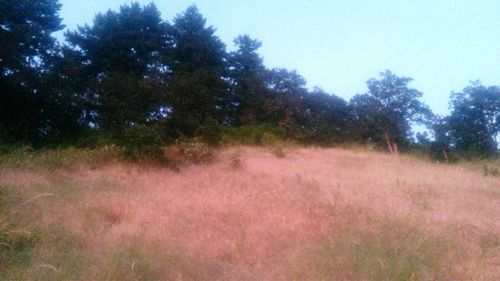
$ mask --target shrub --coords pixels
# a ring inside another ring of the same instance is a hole
[[[126,129],[120,136],[119,142],[122,148],[121,152],[125,159],[136,161],[157,161],[162,162],[166,161],[163,151],[164,142],[159,132],[155,128],[143,125],[139,125]]]
[[[0,167],[5,167],[27,169],[36,169],[40,168],[44,169],[69,168],[75,167],[81,165],[87,165],[93,168],[101,167],[117,161],[119,158],[117,147],[113,145],[109,145],[94,149],[83,149],[71,147],[55,149],[42,149],[36,150],[28,146],[19,147],[6,153],[0,153]]]
[[[222,137],[222,130],[220,126],[212,119],[208,119],[196,130],[195,135],[199,137],[201,141],[211,146],[216,146],[220,144]]]
[[[113,138],[111,134],[109,133],[95,132],[91,132],[81,137],[76,141],[75,142],[75,146],[79,148],[89,148],[93,149],[111,145],[114,144]]]
[[[165,152],[167,158],[169,159],[175,164],[202,163],[210,162],[214,157],[214,150],[209,146],[203,142],[199,138],[195,138],[190,140],[178,141],[175,144],[168,147]]]
[[[283,140],[285,133],[282,129],[269,125],[264,124],[262,125],[254,125],[235,127],[230,127],[224,128],[222,137],[222,141],[224,144],[235,145],[272,145]]]

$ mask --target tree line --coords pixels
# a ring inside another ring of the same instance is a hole
[[[343,142],[371,143],[385,147],[394,152],[415,147],[442,152],[447,157],[450,152],[472,155],[492,156],[498,153],[497,139],[500,133],[500,86],[483,86],[480,82],[473,82],[461,92],[451,94],[449,116],[437,116],[421,101],[422,93],[410,86],[411,78],[401,77],[387,70],[367,82],[367,92],[355,96],[348,101],[318,88],[311,90],[307,88],[305,79],[297,72],[281,68],[267,69],[258,51],[262,42],[247,35],[238,36],[234,41],[235,51],[227,51],[225,45],[195,6],[189,7],[170,22],[163,20],[154,3],[145,6],[135,3],[121,6],[119,10],[97,14],[92,24],[86,24],[64,34],[65,42],[59,42],[51,35],[64,28],[58,13],[61,6],[57,0],[5,0],[0,3],[0,142],[30,144],[38,146],[71,143],[91,134],[106,134],[121,136],[131,128],[152,128],[165,139],[172,140],[181,137],[194,137],[211,128],[251,126],[265,124],[279,128],[289,137],[305,143],[329,144]],[[421,133],[415,135],[411,128],[418,124],[426,126],[431,134]]]

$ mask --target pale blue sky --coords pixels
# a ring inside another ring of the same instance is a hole
[[[264,43],[261,52],[267,67],[283,67],[296,70],[306,78],[309,87],[318,86],[346,99],[366,91],[366,80],[377,75],[381,71],[389,69],[401,76],[407,76],[416,79],[411,85],[424,93],[424,100],[436,113],[443,114],[447,113],[450,91],[461,91],[471,80],[481,79],[485,85],[500,85],[500,0],[343,0],[152,0],[141,0],[140,3],[155,2],[165,19],[171,22],[174,16],[192,4],[196,4],[209,23],[217,28],[217,35],[231,48],[233,38],[240,34],[248,34]],[[61,15],[67,28],[74,29],[78,24],[91,23],[95,13],[117,8],[122,4],[131,2],[124,0],[59,0],[63,4]]]

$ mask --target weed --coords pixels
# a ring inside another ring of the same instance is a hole
[[[127,159],[134,161],[151,161],[163,163],[167,163],[163,150],[164,143],[160,133],[154,128],[142,125],[138,125],[128,129],[121,135],[120,143],[122,146],[122,155]]]
[[[453,264],[444,254],[449,252],[454,245],[451,240],[445,237],[433,237],[420,231],[416,228],[400,222],[388,221],[369,228],[354,224],[323,242],[303,262],[307,264],[312,262],[316,280],[439,280],[445,280],[449,271],[448,265]]]
[[[272,153],[277,157],[280,158],[285,158],[286,156],[282,145],[276,144],[278,145],[273,145],[271,148]]]
[[[168,147],[165,152],[166,157],[170,159],[174,165],[181,165],[193,163],[195,164],[211,162],[214,158],[214,150],[206,144],[196,138],[191,140],[185,141],[179,141],[175,144]]]
[[[500,176],[500,168],[486,165],[484,165],[483,168],[483,174],[486,176]]]
[[[229,145],[271,145],[283,140],[284,138],[284,131],[276,127],[268,125],[259,125],[257,126],[252,126],[230,127],[224,128],[222,139],[222,143]]]
[[[238,169],[242,167],[241,155],[237,154],[239,153],[234,153],[230,158],[230,167],[233,169]]]
[[[9,269],[16,267],[24,267],[30,265],[30,255],[33,247],[39,242],[40,238],[38,235],[18,228],[10,222],[12,211],[7,211],[8,207],[7,205],[9,200],[4,189],[0,185],[0,279],[4,280],[5,274]]]
[[[87,166],[92,169],[96,169],[100,167],[106,166],[119,160],[119,151],[115,145],[101,147],[98,149],[83,149],[71,147],[59,149],[33,150],[28,147],[22,147],[5,154],[0,154],[0,168],[12,168],[26,170],[42,169],[49,170],[53,170],[62,168],[69,169],[81,166]]]

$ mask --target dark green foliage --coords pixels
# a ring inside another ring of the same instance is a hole
[[[119,12],[108,11],[104,14],[99,14],[95,17],[93,26],[86,25],[75,31],[66,33],[66,38],[71,45],[71,49],[67,49],[66,54],[76,65],[74,70],[70,64],[70,70],[81,74],[86,80],[80,81],[75,89],[68,89],[71,93],[79,96],[84,100],[83,117],[88,124],[93,124],[109,130],[119,131],[136,124],[145,124],[157,120],[152,116],[163,106],[167,106],[162,86],[168,78],[168,70],[165,64],[168,60],[172,43],[168,31],[169,25],[162,20],[156,6],[152,4],[142,7],[137,3],[121,6]]]
[[[227,93],[228,84],[222,79],[226,71],[225,59],[225,46],[215,34],[215,28],[206,26],[206,21],[195,6],[191,6],[186,11],[175,18],[172,33],[175,45],[171,67],[172,71],[172,80],[168,86],[171,103],[173,108],[169,123],[172,130],[180,132],[185,135],[192,136],[197,128],[207,119],[212,119],[222,122],[224,113],[219,110],[224,97]]]
[[[87,131],[86,133],[82,133],[79,137],[74,143],[75,147],[79,148],[83,148],[94,149],[115,144],[116,142],[113,135],[109,132],[91,131]]]
[[[309,90],[303,77],[296,72],[278,68],[267,70],[258,51],[262,43],[245,34],[234,39],[235,51],[226,52],[225,44],[216,36],[216,29],[210,25],[194,5],[175,17],[172,24],[162,19],[154,3],[143,6],[136,2],[121,6],[119,10],[97,14],[93,23],[65,33],[66,43],[60,46],[50,34],[62,28],[58,0],[0,0],[0,142],[5,143],[28,144],[34,147],[72,147],[97,148],[115,144],[125,147],[124,153],[131,159],[160,157],[160,139],[168,139],[171,144],[178,138],[195,138],[212,146],[221,143],[262,144],[286,139],[308,144],[329,145],[342,142],[373,143],[397,152],[399,148],[430,151],[437,159],[448,161],[456,156],[488,157],[497,155],[500,129],[500,92],[498,87],[485,87],[476,82],[461,93],[452,94],[452,112],[450,116],[436,118],[420,100],[422,93],[409,87],[412,78],[400,77],[389,71],[381,72],[379,79],[369,79],[367,93],[355,96],[348,103],[339,97],[319,89]],[[434,136],[420,136],[416,143],[411,127],[420,123],[433,130]]]
[[[230,64],[230,73],[232,85],[229,107],[230,122],[235,125],[248,125],[266,122],[266,101],[268,98],[268,91],[265,86],[266,70],[262,59],[256,51],[262,46],[261,42],[253,39],[246,35],[235,38],[234,42],[238,49],[230,54],[229,58]]]
[[[272,125],[266,124],[262,124],[260,125],[253,125],[234,127],[226,127],[223,131],[222,142],[226,144],[239,145],[267,145],[282,140],[286,139],[286,131],[283,129]]]
[[[376,143],[381,144],[387,141],[386,136],[395,142],[400,145],[408,145],[412,134],[411,125],[413,123],[425,124],[432,119],[432,113],[419,99],[422,95],[422,93],[407,86],[413,79],[405,77],[399,77],[388,70],[380,74],[380,79],[371,79],[367,82],[368,88],[368,93],[361,95],[357,95],[352,99],[350,103],[356,123],[353,125],[358,127],[358,133],[360,138]]]
[[[309,132],[305,138],[304,141],[308,143],[329,144],[335,142],[347,141],[349,137],[347,133],[351,116],[346,101],[339,97],[325,92],[321,89],[317,88],[304,99],[306,122],[305,126]]]
[[[50,66],[50,59],[56,51],[56,45],[52,33],[62,29],[61,20],[58,15],[60,5],[57,0],[2,0],[0,4],[0,126],[0,135],[4,140],[21,142],[36,141],[44,134],[45,124],[47,117],[44,113],[44,106],[49,102],[50,88],[45,82]]]
[[[135,161],[153,161],[166,163],[166,160],[164,152],[164,145],[165,145],[160,133],[154,128],[143,125],[139,125],[128,128],[120,134],[118,141],[122,147],[122,154],[127,159]]]
[[[301,126],[305,123],[306,117],[306,110],[303,101],[308,94],[306,86],[306,80],[295,71],[289,71],[285,69],[274,69],[267,72],[265,83],[267,89],[269,93],[269,97],[266,102],[266,108],[265,119],[268,123],[291,130]]]
[[[444,129],[447,129],[449,143],[453,149],[461,152],[466,156],[472,157],[477,156],[489,156],[494,155],[497,150],[498,145],[496,139],[500,133],[500,88],[495,86],[491,87],[486,87],[475,81],[472,85],[464,89],[462,93],[453,93],[451,102],[452,112],[450,116],[445,119]]]
[[[221,126],[216,123],[213,119],[208,119],[195,131],[195,135],[200,138],[203,142],[211,146],[216,146],[220,144],[222,137],[222,130]]]

